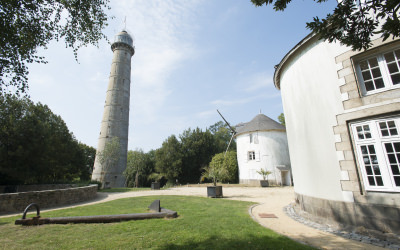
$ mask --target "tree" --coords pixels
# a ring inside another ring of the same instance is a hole
[[[155,153],[155,170],[167,179],[168,183],[173,184],[178,176],[182,173],[182,160],[181,145],[175,135],[172,135],[166,139],[163,143],[161,148],[157,149]]]
[[[380,34],[384,41],[391,36],[395,38],[400,36],[400,23],[399,16],[400,2],[397,0],[388,0],[384,1],[376,0],[341,0],[335,9],[332,14],[328,14],[325,18],[314,17],[312,22],[307,23],[307,27],[314,32],[319,34],[321,39],[327,40],[330,42],[337,40],[355,50],[368,49],[371,45],[371,37],[375,34]],[[255,6],[259,6],[273,4],[275,11],[283,11],[292,0],[251,0]],[[319,3],[324,2],[328,0],[313,0]]]
[[[237,182],[238,176],[238,166],[236,152],[230,150],[225,156],[225,153],[220,153],[213,156],[211,161],[207,167],[203,168],[204,172],[203,172],[202,176],[208,179],[212,179],[215,187],[217,182],[217,181],[226,182]]]
[[[200,179],[202,168],[208,165],[213,155],[216,153],[215,138],[208,129],[203,132],[200,128],[193,129],[193,130],[189,128],[182,133],[179,137],[181,142],[182,164],[182,172],[180,176],[179,181],[183,183],[198,183]]]
[[[278,120],[284,127],[285,125],[285,117],[283,113],[282,113],[278,116]]]
[[[81,180],[89,181],[91,177],[93,170],[94,162],[96,153],[96,149],[83,143],[79,143],[79,147],[82,153],[83,158],[82,161],[80,179]]]
[[[215,139],[216,148],[216,153],[225,152],[231,139],[232,135],[232,133],[230,129],[223,121],[219,121],[209,127],[210,132],[214,135]],[[229,147],[229,150],[236,151],[236,142],[232,139],[231,143]]]
[[[65,123],[60,116],[53,114],[51,110],[45,105],[39,103],[35,104],[27,98],[20,98],[10,95],[0,95],[0,181],[3,185],[10,184],[31,184],[46,183],[69,182],[78,179],[82,176],[84,161],[84,155],[81,150],[77,141],[69,131]]]
[[[28,87],[27,83],[28,69],[27,64],[34,62],[39,63],[46,63],[44,57],[37,55],[38,48],[46,48],[50,41],[63,39],[66,46],[72,48],[76,59],[78,48],[92,44],[97,46],[99,40],[106,37],[101,30],[107,26],[107,16],[104,10],[109,9],[109,0],[70,0],[66,1],[62,0],[49,0],[35,1],[21,0],[17,1],[7,0],[0,2],[0,31],[1,35],[0,42],[1,51],[0,56],[0,92],[4,92],[7,88],[11,86],[15,88],[17,93],[26,91]]]
[[[102,166],[101,179],[100,181],[105,185],[105,183],[111,180],[108,180],[106,174],[111,168],[117,164],[120,158],[121,151],[120,142],[118,137],[112,137],[111,140],[110,140],[106,142],[103,150],[98,152],[97,155],[100,165]]]
[[[124,173],[126,177],[127,186],[131,187],[136,186],[134,187],[146,186],[150,174],[154,172],[155,162],[154,155],[155,157],[155,151],[153,150],[148,153],[144,153],[142,149],[138,149],[134,151],[128,151],[127,162],[127,167]]]
[[[228,151],[224,157],[224,162],[226,170],[227,168],[228,174],[228,175],[226,179],[223,179],[223,181],[233,183],[237,183],[239,179],[238,172],[238,166],[237,155],[236,151]]]

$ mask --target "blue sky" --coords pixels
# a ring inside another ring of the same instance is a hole
[[[256,7],[248,0],[112,0],[109,14],[115,17],[104,32],[110,40],[124,27],[123,22],[126,15],[126,24],[128,32],[134,36],[136,52],[132,59],[129,149],[141,148],[145,151],[159,148],[164,140],[172,134],[179,135],[184,129],[198,127],[204,129],[221,120],[216,110],[217,108],[232,125],[249,121],[260,112],[276,120],[278,115],[283,112],[280,93],[274,86],[272,79],[275,67],[289,50],[310,32],[304,26],[315,16],[323,17],[335,7],[336,1],[332,0],[319,5],[313,1],[295,1],[283,12],[276,12],[270,7]],[[52,42],[46,50],[40,49],[39,53],[45,56],[49,63],[30,65],[29,85],[31,98],[49,106],[53,112],[61,116],[78,140],[96,148],[112,57],[112,52],[107,41],[102,40],[98,48],[92,45],[78,51],[79,64],[75,61],[71,50],[66,48],[62,42]]]

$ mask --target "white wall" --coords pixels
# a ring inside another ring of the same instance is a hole
[[[302,52],[292,58],[284,67],[281,73],[280,83],[287,131],[295,192],[305,195],[326,199],[344,201],[340,180],[340,168],[336,152],[333,128],[336,124],[336,115],[343,112],[337,72],[337,66],[335,62],[335,57],[349,49],[345,47],[320,41],[316,41],[306,47],[297,50]]]
[[[283,165],[290,166],[290,161],[286,133],[277,131],[260,131],[258,132],[253,132],[253,137],[258,136],[258,143],[250,143],[249,133],[238,135],[236,139],[237,147],[237,153],[239,168],[239,179],[242,183],[245,180],[262,180],[262,176],[255,172],[263,168],[273,172],[269,176],[269,180],[276,180],[276,178],[280,178],[278,171],[275,167],[278,165]],[[248,151],[255,151],[256,156],[256,160],[248,161]],[[280,179],[277,181],[280,182]]]

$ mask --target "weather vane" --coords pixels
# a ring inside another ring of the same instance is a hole
[[[126,17],[125,15],[124,22],[124,29],[126,32]]]

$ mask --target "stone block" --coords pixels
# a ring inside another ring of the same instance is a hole
[[[361,96],[359,92],[357,91],[359,90],[352,90],[347,92],[349,96],[349,99],[360,98],[361,98]]]
[[[376,115],[380,115],[385,114],[391,112],[398,111],[400,108],[400,103],[396,102],[393,102],[388,104],[376,106],[368,108],[364,108],[360,110],[355,110],[357,111],[342,114],[337,116],[337,120],[338,124],[345,124],[347,121],[366,117]],[[353,100],[348,100],[351,101]]]
[[[333,129],[334,130],[334,134],[338,134],[347,133],[348,130],[346,124],[342,124],[340,125],[334,126]]]
[[[344,160],[339,162],[341,169],[342,170],[355,170],[355,166],[356,168],[354,161],[350,160]]]
[[[341,141],[344,142],[350,142],[350,138],[348,133],[342,133],[340,134],[341,138]]]
[[[357,172],[354,170],[349,170],[347,171],[349,180],[352,181],[358,182],[359,180],[359,178]],[[361,175],[360,178],[361,180]]]
[[[354,54],[354,51],[350,50],[346,51],[348,52],[345,52],[340,55],[335,57],[335,62],[337,63],[342,62],[351,58],[351,56],[355,55]]]
[[[351,91],[358,91],[358,89],[355,81],[347,82],[346,80],[346,84],[345,84],[341,86],[340,87],[340,92],[343,93]]]
[[[343,60],[345,61],[342,61],[343,68],[347,68],[348,67],[352,68],[352,62],[350,58],[347,59]]]
[[[357,90],[356,78],[354,74],[355,73],[347,75],[343,78],[345,78],[346,83],[355,83],[355,87]]]
[[[342,78],[351,74],[353,74],[353,72],[352,68],[348,67],[347,67],[345,68],[344,68],[338,71],[338,77],[341,78]]]
[[[355,99],[351,99],[349,100],[343,101],[344,109],[348,109],[355,108],[362,106],[363,104],[360,98],[353,98]]]
[[[354,160],[353,153],[353,151],[351,151],[345,150],[347,151],[343,151],[345,159],[346,160]]]
[[[345,142],[339,142],[335,143],[336,150],[339,151],[351,150],[351,146],[349,141]]]
[[[341,186],[343,191],[360,191],[359,188],[359,183],[355,181],[339,181],[341,182]]]

